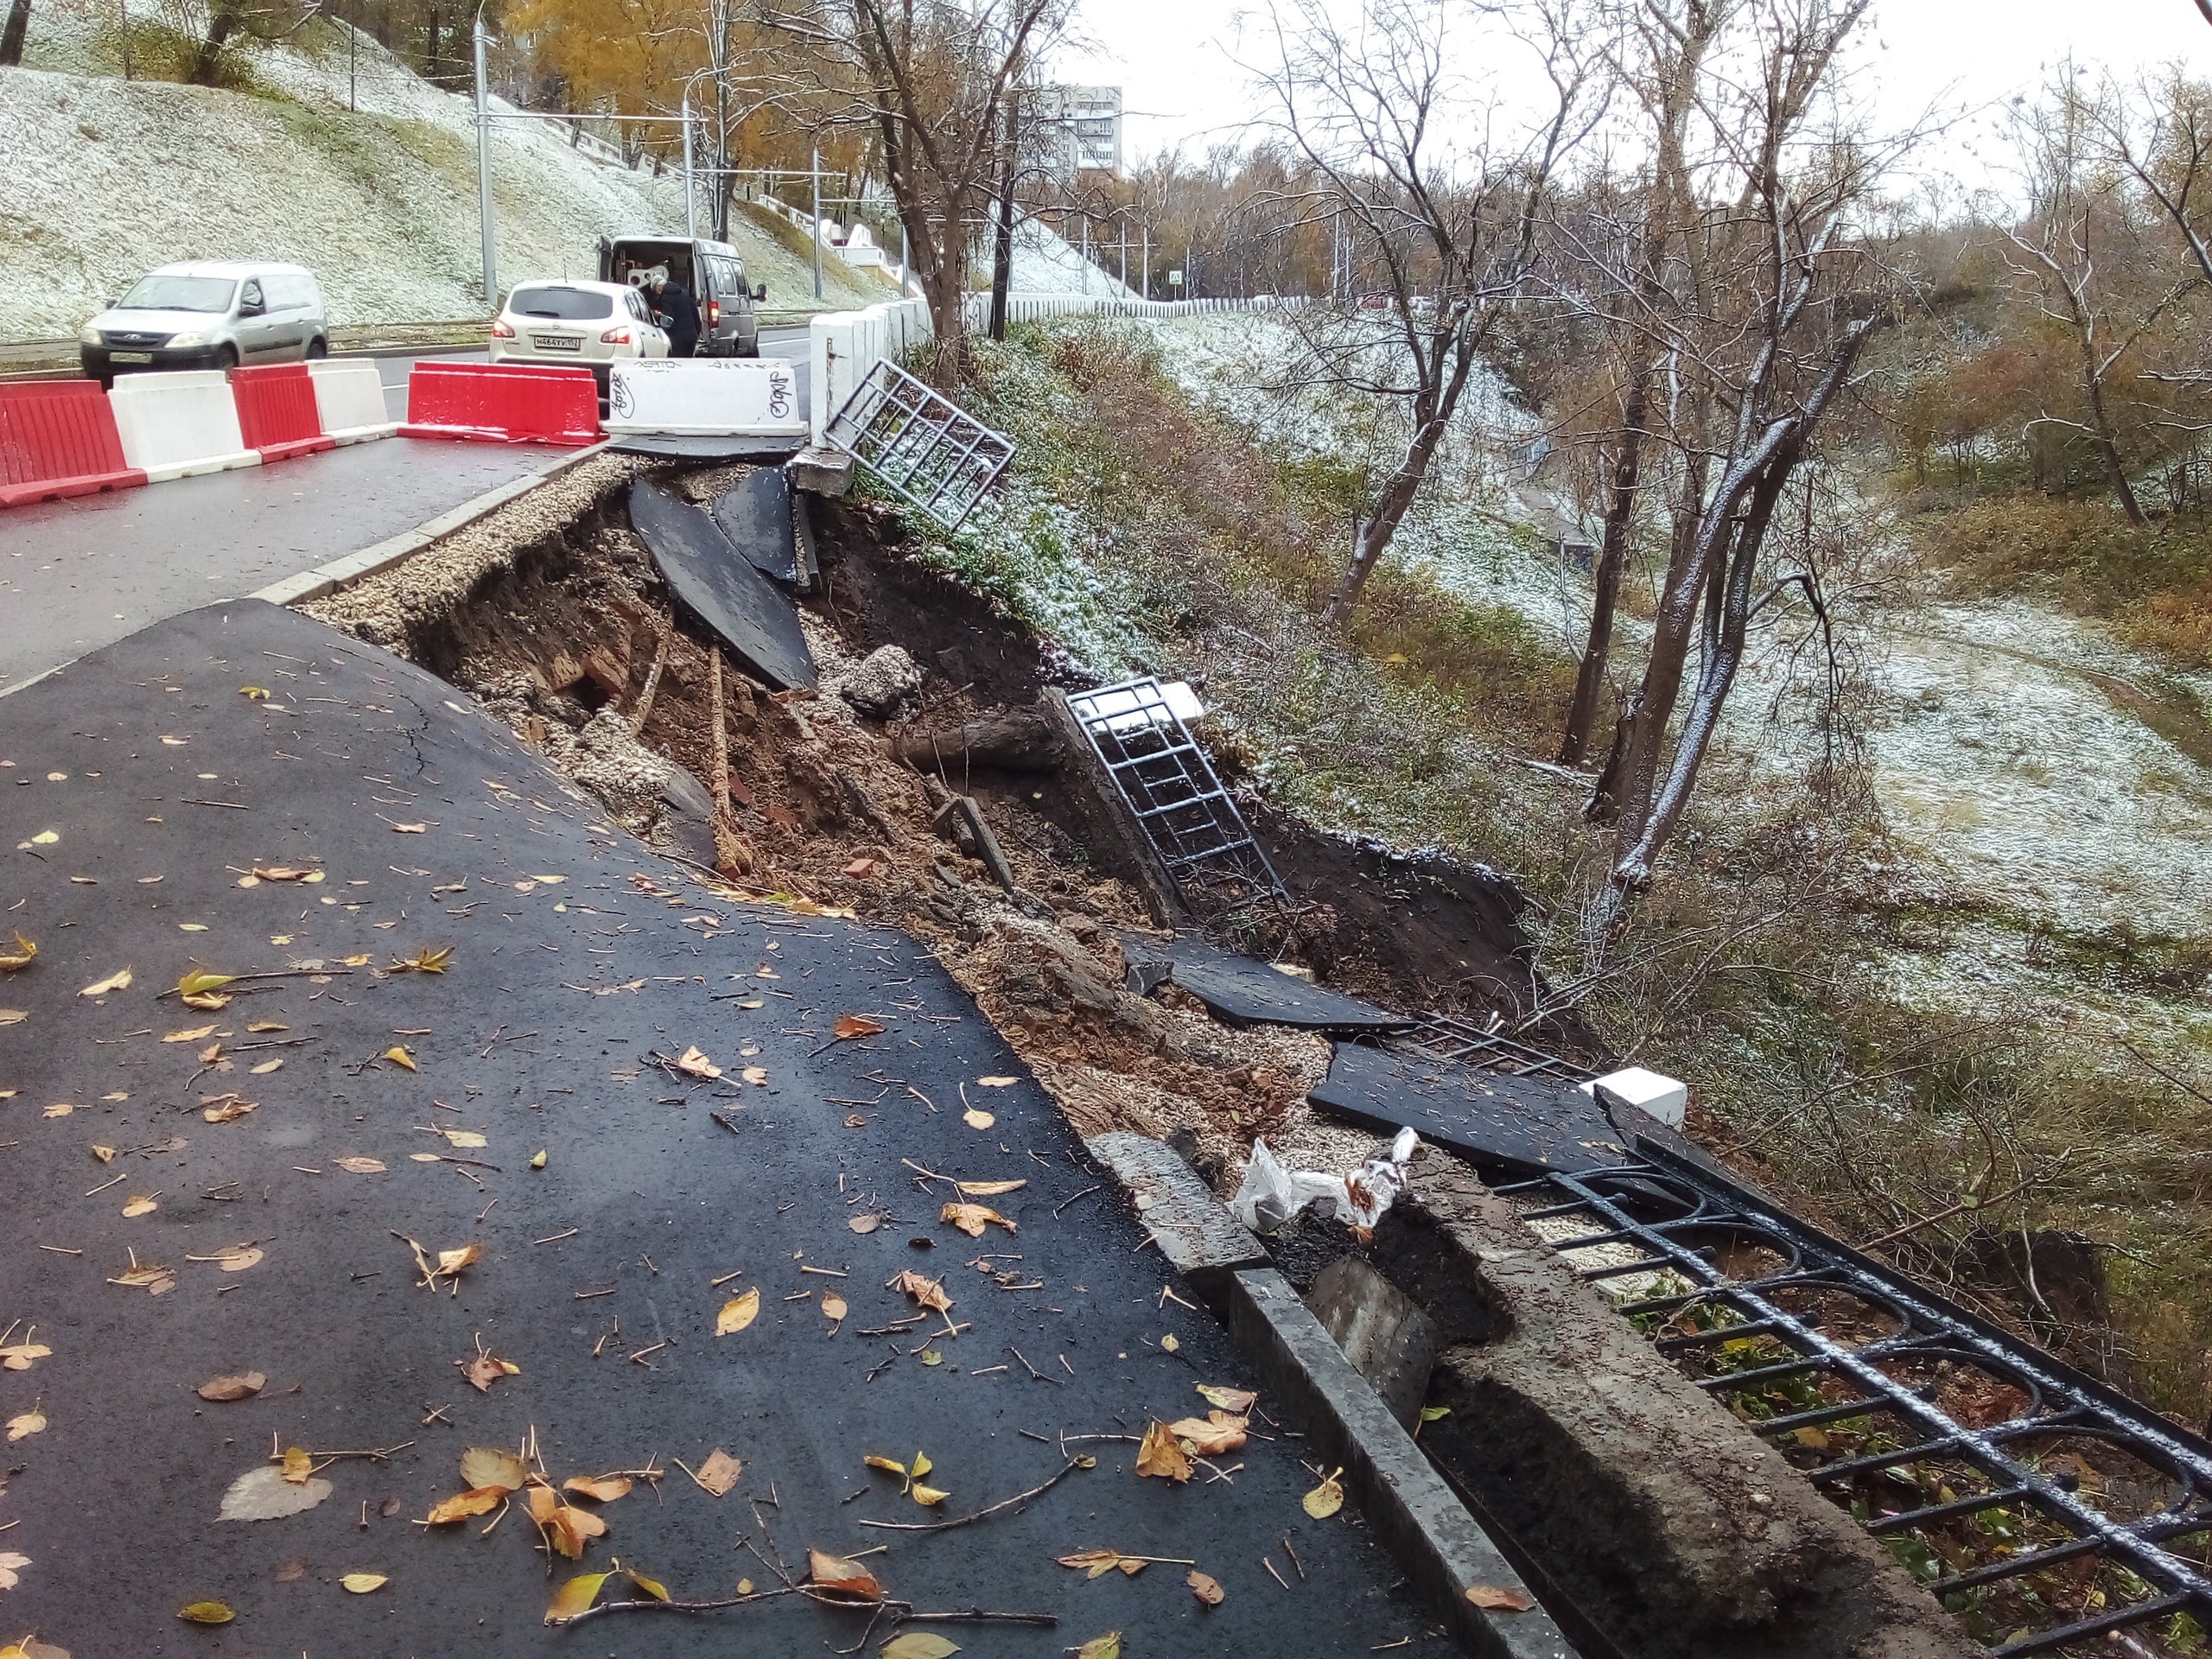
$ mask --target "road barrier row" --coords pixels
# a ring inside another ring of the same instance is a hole
[[[600,438],[597,383],[591,369],[558,365],[416,362],[409,378],[408,421],[398,429],[403,436],[501,443],[538,442],[566,447],[590,445]]]
[[[804,441],[809,433],[808,422],[801,412],[795,366],[781,358],[719,359],[652,359],[617,363],[612,366],[605,430],[613,435],[730,435]]]

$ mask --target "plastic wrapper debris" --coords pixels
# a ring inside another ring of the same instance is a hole
[[[1374,1228],[1408,1182],[1408,1166],[1420,1142],[1414,1128],[1401,1129],[1387,1157],[1376,1159],[1344,1176],[1287,1168],[1262,1140],[1256,1141],[1239,1189],[1230,1202],[1231,1211],[1244,1225],[1262,1235],[1278,1231],[1310,1203],[1324,1205],[1324,1212],[1345,1224],[1363,1229]]]

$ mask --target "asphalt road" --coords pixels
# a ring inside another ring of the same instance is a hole
[[[931,955],[896,930],[728,899],[653,856],[439,680],[295,613],[247,601],[165,622],[0,703],[1,906],[41,953],[0,988],[11,1009],[0,1052],[0,1317],[28,1367],[0,1370],[5,1625],[79,1654],[624,1658],[851,1651],[868,1617],[779,1593],[692,1618],[630,1611],[567,1633],[542,1624],[553,1585],[620,1560],[688,1601],[780,1590],[779,1561],[803,1579],[810,1547],[849,1557],[918,1608],[1049,1614],[1052,1628],[963,1623],[940,1627],[969,1659],[1042,1659],[1117,1630],[1132,1659],[1278,1659],[1449,1651],[1354,1510],[1311,1519],[1304,1446],[1261,1394],[1249,1440],[1180,1484],[1134,1469],[1147,1422],[1205,1415],[1199,1386],[1254,1387],[1224,1333],[1186,1295],[1050,1098]],[[560,1560],[518,1514],[424,1527],[431,1506],[461,1491],[467,1447],[531,1447],[550,1482],[653,1469],[660,1479],[589,1504],[610,1532]],[[271,1519],[218,1519],[226,1491],[250,1476],[303,1506]],[[178,979],[193,962],[232,975],[220,1007],[180,1007]],[[930,1457],[933,1507],[862,1459]],[[1154,1560],[1090,1579],[1057,1559],[1090,1548]],[[942,1214],[958,1180],[994,1212],[968,1237]],[[407,1243],[477,1256],[426,1288]],[[693,1479],[717,1450],[741,1465],[722,1497]],[[202,1385],[254,1371],[253,1397],[211,1401]],[[893,1281],[910,1270],[949,1304],[932,1314]],[[294,1446],[315,1465],[287,1486],[270,1458]],[[178,1619],[203,1601],[236,1614],[219,1631]],[[1211,1609],[1185,1583],[1193,1566],[1226,1592]],[[435,973],[391,969],[448,946]]]
[[[183,480],[114,494],[0,511],[0,692],[156,621],[214,601],[242,597],[287,575],[327,563],[409,531],[511,480],[556,465],[567,452],[544,448],[393,440],[364,444],[279,464]],[[407,374],[417,357],[376,359],[393,419],[404,418]],[[802,409],[807,396],[804,328],[764,334],[764,350],[798,360]],[[481,360],[482,354],[430,353],[429,360]]]

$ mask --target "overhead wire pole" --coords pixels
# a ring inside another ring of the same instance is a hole
[[[687,236],[695,240],[697,236],[692,130],[690,87],[687,83],[682,101],[681,112],[683,160],[683,163],[686,206]]]
[[[499,294],[496,260],[496,232],[493,208],[489,141],[490,130],[486,82],[486,32],[480,8],[474,23],[474,68],[483,297],[487,308],[497,308]]]
[[[812,205],[813,294],[817,301],[823,298],[821,200],[821,175],[818,144],[813,149],[810,176]]]

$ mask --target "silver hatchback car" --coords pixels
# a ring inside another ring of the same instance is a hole
[[[327,354],[329,332],[323,297],[313,274],[297,264],[192,262],[164,265],[140,278],[124,296],[86,326],[79,340],[83,373],[108,385],[118,373],[146,369],[205,369],[319,358]]]

